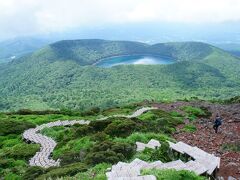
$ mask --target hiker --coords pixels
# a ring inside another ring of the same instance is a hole
[[[215,120],[214,123],[213,130],[214,128],[216,134],[218,131],[219,126],[223,125],[222,124],[222,120],[220,116],[218,115],[217,115]]]

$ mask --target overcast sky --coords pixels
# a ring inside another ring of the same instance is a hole
[[[60,32],[67,31],[74,28],[85,28],[97,26],[99,27],[139,23],[170,23],[205,24],[218,24],[228,22],[240,22],[240,0],[0,0],[0,39],[18,36],[49,33]]]

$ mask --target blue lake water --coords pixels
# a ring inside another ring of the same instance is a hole
[[[96,66],[103,67],[110,67],[120,65],[138,64],[146,65],[161,64],[171,64],[175,62],[173,59],[160,56],[142,55],[131,55],[127,56],[121,56],[106,58],[97,63]]]

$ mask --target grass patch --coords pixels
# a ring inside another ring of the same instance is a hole
[[[186,113],[186,118],[187,118],[191,121],[195,120],[199,117],[209,117],[210,113],[211,112],[209,112],[205,109],[196,107],[188,106],[184,106],[180,108],[180,109]]]
[[[89,180],[106,180],[107,178],[105,172],[106,174],[107,168],[111,167],[111,164],[104,163],[100,163],[93,167],[88,170],[89,171],[79,173],[72,177],[66,177],[61,179],[66,180],[74,180],[78,179]]]
[[[195,125],[193,124],[188,124],[184,126],[182,130],[181,128],[182,131],[192,133],[196,131],[197,129]]]
[[[144,170],[142,171],[142,175],[152,175],[156,176],[158,180],[204,180],[207,178],[201,177],[192,172],[184,170],[178,171],[173,169],[163,170],[151,169],[149,170]]]
[[[134,105],[130,105],[121,107],[116,107],[108,109],[106,109],[102,111],[102,115],[107,116],[117,115],[120,114],[124,115],[128,115],[134,112],[135,110],[138,106],[133,104]]]
[[[222,147],[223,150],[225,151],[240,152],[240,142],[236,142],[236,143],[227,144],[223,144]]]

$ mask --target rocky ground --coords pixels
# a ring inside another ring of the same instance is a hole
[[[177,141],[182,141],[188,144],[199,147],[209,153],[213,153],[217,156],[221,157],[221,165],[218,173],[217,174],[218,178],[223,179],[227,179],[231,176],[235,178],[240,178],[240,152],[235,152],[227,150],[223,150],[223,144],[232,144],[240,142],[240,104],[223,105],[206,103],[207,102],[175,102],[177,103],[165,104],[154,104],[154,106],[158,107],[163,110],[170,111],[174,110],[175,111],[181,112],[180,107],[185,105],[189,105],[203,107],[207,108],[213,115],[209,118],[200,118],[194,122],[197,128],[197,131],[193,133],[182,132],[180,129],[183,127],[179,125],[177,133],[174,136]],[[219,129],[219,133],[215,133],[213,129],[213,121],[217,113],[224,119],[222,125]],[[186,120],[185,122],[187,123],[190,121]]]

